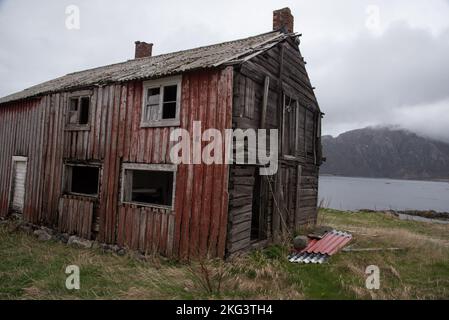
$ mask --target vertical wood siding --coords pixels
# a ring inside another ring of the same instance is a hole
[[[0,213],[0,217],[6,217],[9,209],[10,194],[12,166],[12,160],[13,156],[21,156],[28,157],[27,168],[27,173],[25,183],[25,193],[23,214],[25,218],[30,221],[37,221],[39,218],[41,199],[38,194],[42,192],[42,184],[41,175],[37,173],[41,170],[43,162],[41,156],[43,151],[42,146],[42,142],[43,128],[42,123],[45,113],[45,107],[42,100],[29,100],[12,105],[8,105],[0,107]],[[29,190],[35,191],[31,194]]]
[[[258,172],[257,167],[232,165],[230,169],[230,191],[227,251],[231,254],[252,248],[251,231],[251,221],[253,213],[253,196],[261,197],[267,208],[266,232],[268,240],[277,240],[281,234],[290,233],[303,224],[316,222],[317,212],[319,160],[317,154],[319,143],[316,138],[316,129],[320,112],[314,92],[305,68],[305,64],[297,45],[287,41],[242,64],[241,68],[234,74],[233,127],[245,129],[249,128],[258,129],[263,122],[265,129],[279,129],[279,150],[280,154],[278,172],[272,177],[263,178],[268,186],[268,195],[261,195],[254,192],[255,188],[254,179]],[[299,104],[298,126],[282,128],[283,107],[282,103],[284,93],[293,97]],[[299,138],[293,152],[294,159],[282,159],[282,129],[289,130]],[[266,78],[270,78],[266,109],[266,119],[262,119]],[[262,243],[262,239],[253,239]]]
[[[93,210],[95,205],[94,201],[90,198],[85,198],[65,195],[59,199],[59,210],[58,229],[59,231],[71,234],[77,234],[86,239],[90,239],[93,214]]]
[[[121,163],[170,163],[169,155],[170,147],[169,136],[175,127],[149,128],[140,128],[142,97],[142,81],[135,81],[92,88],[90,130],[78,131],[65,130],[69,92],[46,95],[38,100],[15,103],[0,107],[0,143],[2,151],[0,155],[0,216],[6,216],[8,212],[8,201],[12,156],[27,156],[28,160],[24,215],[26,221],[45,225],[88,237],[92,231],[92,221],[99,220],[98,240],[109,243],[114,243],[147,252],[153,251],[186,259],[196,255],[224,256],[227,230],[228,182],[228,165],[179,165],[176,175],[175,206],[173,210],[123,205],[120,201]],[[181,127],[191,131],[194,121],[203,121],[203,130],[214,127],[221,131],[232,126],[232,109],[233,68],[187,73],[183,75],[181,105]],[[101,164],[100,191],[97,201],[92,206],[93,214],[89,216],[90,206],[83,197],[63,196],[64,161],[85,163],[92,162]],[[76,228],[70,225],[76,212],[84,217],[77,220]]]
[[[183,259],[191,256],[224,256],[227,228],[228,184],[228,165],[183,165],[178,167],[176,190],[176,212],[173,253]],[[191,132],[193,121],[202,121],[203,129],[216,128],[224,134],[224,129],[231,128],[232,116],[232,105],[233,71],[230,67],[219,73],[211,72],[196,74],[183,78],[181,126]]]

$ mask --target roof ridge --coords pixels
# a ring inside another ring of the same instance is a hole
[[[165,53],[156,55],[155,56],[132,59],[115,63],[105,65],[97,67],[86,69],[74,72],[61,76],[62,77],[69,75],[73,75],[87,71],[110,67],[128,63],[135,61],[142,61],[146,60],[150,61],[156,58],[162,58],[166,56],[169,56],[186,52],[191,51],[199,50],[209,48],[216,46],[222,46],[233,43],[244,41],[255,38],[270,34],[274,34],[276,33],[283,34],[280,30],[273,31],[267,32],[253,36],[251,36],[234,40],[231,40],[223,42],[206,45],[175,51]],[[60,77],[53,79],[54,81]],[[51,81],[53,80],[48,80]]]
[[[0,98],[0,104],[57,92],[109,83],[139,80],[161,77],[193,70],[217,67],[221,65],[235,63],[240,57],[246,56],[245,61],[265,51],[284,39],[297,35],[293,33],[289,34],[278,30],[274,30],[260,34],[243,38],[166,53],[150,57],[129,60],[78,71],[74,72],[36,84],[21,91],[16,92]]]

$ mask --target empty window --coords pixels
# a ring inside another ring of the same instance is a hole
[[[124,168],[123,183],[123,202],[145,205],[154,205],[168,207],[172,207],[173,202],[175,171],[174,167],[171,165],[162,165],[158,166],[154,165],[125,165]]]
[[[90,118],[90,96],[73,96],[69,98],[68,115],[68,125],[74,128],[84,127],[88,126]]]
[[[92,166],[72,165],[66,165],[66,184],[65,188],[67,193],[84,195],[91,196],[97,196],[99,187],[99,167]]]
[[[173,86],[169,86],[163,87],[163,93],[164,91],[163,97],[162,118],[163,119],[175,119],[176,117],[177,94],[178,86],[176,85],[171,85]]]
[[[175,126],[179,125],[180,88],[181,81],[181,77],[176,77],[155,81],[151,81],[144,83],[144,97],[142,117],[142,127],[165,126]]]
[[[89,114],[90,102],[90,98],[88,97],[81,97],[79,101],[80,107],[79,124],[83,125],[84,124],[88,124],[89,120]]]

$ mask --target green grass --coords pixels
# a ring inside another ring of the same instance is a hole
[[[135,258],[132,254],[120,256],[98,250],[73,248],[56,242],[39,242],[32,236],[14,230],[11,225],[0,225],[0,299],[222,299],[226,298],[257,299],[432,299],[449,298],[449,226],[409,221],[401,221],[392,216],[376,213],[354,213],[331,210],[322,210],[319,215],[319,224],[332,226],[337,229],[351,231],[354,236],[352,247],[369,248],[399,247],[402,251],[341,252],[322,265],[301,265],[289,263],[286,259],[288,248],[281,246],[273,246],[227,262],[212,260],[198,262],[187,265],[157,257],[150,257],[144,262]],[[81,289],[72,291],[65,288],[65,268],[69,265],[79,265],[81,272]],[[378,265],[381,271],[381,290],[369,290],[365,288],[365,268],[369,265]]]

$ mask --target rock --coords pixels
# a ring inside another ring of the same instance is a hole
[[[99,249],[101,247],[99,242],[98,241],[94,241],[92,244],[92,249]]]
[[[66,233],[62,233],[64,234],[57,234],[55,237],[57,240],[63,243],[68,243],[69,237],[70,236]]]
[[[41,227],[42,230],[51,235],[54,235],[55,233],[55,231],[49,228],[42,226],[44,227]]]
[[[112,245],[104,243],[95,242],[94,245],[95,248],[100,249],[104,252],[107,253],[115,253],[121,256],[125,255],[127,251],[123,248],[117,245]]]
[[[76,244],[80,238],[74,235],[72,236],[70,236],[67,243],[69,245],[71,245],[75,243]]]
[[[109,247],[108,245],[104,243],[100,243],[99,246],[102,250],[107,251]]]
[[[315,228],[312,233],[309,234],[309,237],[314,238],[320,239],[327,233],[332,231],[333,229],[332,227],[326,226],[319,226]]]
[[[10,220],[17,221],[22,221],[23,219],[22,214],[14,213],[12,213],[9,217]]]
[[[33,227],[29,225],[23,224],[19,226],[19,228],[21,231],[26,233],[27,234],[33,234]]]
[[[126,254],[126,250],[124,248],[120,248],[116,253],[118,254],[116,255],[123,256]]]
[[[293,239],[294,248],[297,250],[301,250],[307,247],[308,242],[308,238],[305,236],[298,236]]]
[[[113,250],[113,246],[109,245],[109,244],[102,243],[98,245],[103,252],[108,253],[114,252]]]
[[[143,254],[140,252],[134,252],[133,255],[134,258],[141,261],[147,261],[147,257]]]
[[[39,241],[48,241],[52,239],[52,235],[51,235],[44,230],[42,229],[38,229],[33,232],[33,234],[37,237]]]
[[[91,248],[93,243],[93,241],[82,239],[76,236],[73,236],[69,237],[67,244],[70,245],[82,248]]]

